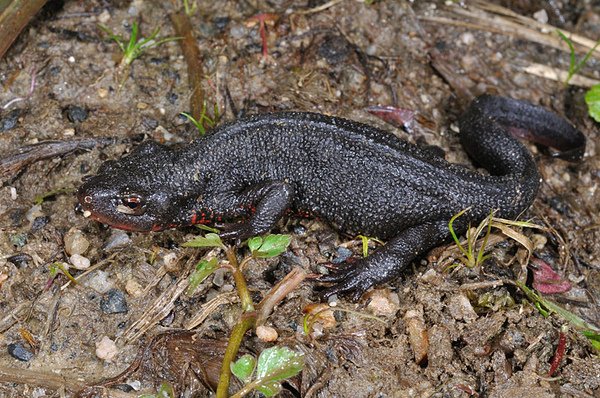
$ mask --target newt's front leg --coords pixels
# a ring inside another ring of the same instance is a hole
[[[440,244],[449,238],[448,222],[442,221],[435,221],[411,227],[403,231],[371,255],[353,264],[349,264],[329,275],[323,276],[318,281],[334,284],[322,292],[322,296],[326,298],[335,294],[349,295],[354,301],[358,300],[362,294],[372,287],[389,281],[399,276],[405,268],[407,268],[414,259],[426,253],[427,250]]]
[[[268,232],[284,214],[291,204],[293,196],[293,188],[289,183],[282,181],[268,181],[247,189],[236,196],[238,196],[237,203],[237,207],[252,208],[253,210],[249,220],[240,223],[226,224],[220,234],[221,238],[242,241],[251,237],[263,234]]]

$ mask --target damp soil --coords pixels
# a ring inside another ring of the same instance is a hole
[[[154,390],[162,378],[172,382],[181,396],[210,396],[210,382],[197,375],[219,367],[219,353],[240,313],[229,274],[217,273],[190,295],[178,291],[205,251],[180,246],[200,231],[192,228],[145,234],[116,231],[76,214],[74,192],[85,175],[93,174],[104,161],[118,158],[146,139],[180,146],[198,137],[198,131],[179,113],[190,112],[187,67],[177,41],[148,50],[124,72],[117,67],[120,57],[117,46],[97,27],[100,23],[125,36],[136,20],[145,35],[160,27],[159,37],[175,35],[166,9],[157,2],[129,1],[53,2],[26,28],[0,63],[0,157],[5,157],[26,146],[47,141],[99,140],[99,146],[70,148],[3,176],[0,199],[0,397],[72,397],[76,388],[117,375],[133,363],[138,351],[156,336],[188,328],[210,357],[177,362],[164,347],[138,373],[128,376],[114,396],[136,396],[135,389]],[[572,289],[548,298],[592,325],[600,326],[600,250],[598,126],[586,114],[583,89],[527,73],[526,66],[536,63],[567,71],[569,52],[531,40],[515,31],[494,30],[492,22],[483,29],[459,12],[481,3],[455,2],[340,1],[318,10],[324,1],[274,1],[266,2],[201,2],[191,19],[202,62],[202,87],[210,116],[217,104],[221,123],[245,113],[288,110],[313,111],[336,115],[378,126],[410,142],[441,147],[447,160],[472,166],[457,141],[455,120],[471,97],[486,92],[532,101],[569,118],[589,139],[584,160],[576,164],[550,158],[531,145],[544,180],[534,205],[522,217],[546,228],[519,231],[533,242],[533,255],[551,266]],[[333,316],[323,317],[306,336],[303,330],[303,309],[320,301],[316,284],[305,282],[279,305],[266,323],[278,332],[278,343],[306,353],[304,373],[284,385],[283,397],[332,397],[551,396],[596,397],[600,395],[600,358],[588,340],[560,316],[541,314],[512,282],[532,283],[526,250],[514,240],[498,235],[485,263],[474,268],[453,265],[451,245],[434,250],[399,279],[370,292],[358,304],[340,298]],[[327,264],[362,253],[360,238],[346,236],[315,220],[285,219],[274,232],[292,234],[289,251],[276,259],[251,261],[246,270],[248,284],[256,301],[295,266],[312,273],[326,272]],[[596,40],[600,37],[600,5],[593,1],[497,2],[520,16],[547,20],[553,25]],[[388,105],[411,111],[403,128],[395,127],[366,112],[367,106]],[[264,33],[265,56],[259,26],[251,21],[262,12],[278,17]],[[270,345],[248,334],[243,345],[245,351],[256,353]],[[582,70],[583,75],[599,80],[600,60],[596,55]],[[564,355],[554,372],[548,375],[562,333],[566,340]],[[78,284],[50,271],[55,263],[66,263]],[[99,342],[114,341],[115,355],[96,352]],[[210,309],[205,303],[216,299],[219,304]]]

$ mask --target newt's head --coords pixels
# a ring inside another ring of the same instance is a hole
[[[80,206],[86,216],[115,228],[132,231],[157,231],[183,224],[181,215],[185,213],[189,214],[189,208],[193,203],[185,198],[173,175],[173,158],[172,151],[157,143],[149,141],[142,144],[131,153],[117,161],[107,161],[100,168],[97,175],[87,178],[77,193]]]

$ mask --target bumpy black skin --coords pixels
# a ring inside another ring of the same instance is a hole
[[[367,258],[321,280],[334,283],[324,294],[351,293],[355,299],[369,288],[394,278],[417,257],[449,238],[448,220],[464,208],[471,208],[455,227],[463,231],[467,221],[480,221],[494,208],[500,217],[513,218],[529,207],[536,195],[541,180],[535,164],[527,149],[509,133],[509,128],[522,135],[527,129],[529,138],[548,144],[556,142],[571,159],[581,157],[585,143],[583,136],[562,118],[528,103],[500,97],[483,96],[474,101],[460,121],[461,142],[472,158],[492,175],[484,175],[461,166],[450,164],[440,157],[373,127],[343,119],[311,113],[279,113],[255,115],[222,126],[209,135],[179,149],[171,149],[148,141],[120,161],[104,163],[96,176],[86,181],[78,192],[79,201],[94,219],[122,229],[138,231],[155,231],[194,223],[225,222],[241,219],[246,221],[229,225],[221,237],[243,239],[268,232],[287,210],[315,215],[327,221],[337,229],[353,234],[360,233],[388,240],[387,244]],[[123,205],[133,195],[140,200],[134,216]]]

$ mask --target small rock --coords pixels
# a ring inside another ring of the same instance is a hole
[[[8,131],[16,126],[22,111],[21,109],[15,109],[11,111],[6,115],[1,117],[0,120],[0,132]]]
[[[143,293],[143,289],[141,285],[136,281],[133,279],[128,279],[125,286],[125,289],[128,294],[134,297],[139,297],[144,294]]]
[[[368,293],[366,297],[369,301],[367,307],[374,315],[391,316],[395,315],[399,308],[399,297],[396,293],[392,293],[389,289],[376,289]]]
[[[213,274],[213,278],[212,282],[215,286],[220,287],[224,286],[225,275],[227,271],[223,268],[218,268]]]
[[[409,337],[409,342],[415,358],[415,362],[419,364],[426,360],[429,347],[429,340],[425,323],[424,321],[422,312],[417,310],[408,310],[404,316],[404,320]]]
[[[67,116],[68,120],[74,123],[80,123],[84,121],[88,118],[88,111],[85,109],[79,106],[75,105],[70,105],[66,107],[64,111],[66,116]]]
[[[323,328],[332,328],[336,326],[337,322],[335,318],[333,310],[331,310],[329,305],[322,303],[316,303],[314,304],[309,304],[303,308],[303,313],[311,317],[311,322],[322,324]]]
[[[69,258],[71,265],[75,268],[80,270],[84,270],[90,267],[91,263],[89,259],[79,254],[74,254]]]
[[[97,93],[98,97],[102,99],[107,97],[109,92],[108,91],[107,89],[103,88],[99,88],[97,91]]]
[[[20,343],[12,343],[7,346],[8,353],[14,358],[21,361],[26,362],[32,359],[34,355],[32,352],[27,349]]]
[[[105,24],[110,20],[111,16],[108,10],[105,9],[98,17],[98,21],[103,24]]]
[[[102,248],[106,251],[108,251],[128,245],[131,241],[130,237],[125,231],[113,229],[112,232],[107,241]]]
[[[147,104],[143,102],[140,102],[136,104],[137,109],[142,110],[144,110],[148,108],[148,104]]]
[[[39,216],[35,218],[31,224],[31,233],[35,233],[39,231],[45,227],[50,221],[50,217],[48,216]]]
[[[106,294],[101,300],[100,305],[102,311],[107,314],[126,313],[128,312],[128,307],[125,295],[121,290],[117,289],[110,289]]]
[[[469,323],[477,319],[478,316],[474,310],[468,298],[463,294],[456,294],[450,298],[449,309],[450,313],[454,319],[459,320],[463,320],[468,323]]]
[[[27,212],[25,216],[25,217],[29,222],[31,225],[37,217],[40,217],[46,215],[42,212],[42,208],[41,205],[33,205]]]
[[[79,230],[75,228],[71,228],[66,234],[64,238],[65,250],[71,257],[74,254],[84,254],[88,249],[90,245],[89,241],[85,237],[83,233]]]
[[[96,347],[95,353],[97,357],[110,363],[118,353],[119,351],[116,345],[113,340],[106,336],[104,336],[101,340],[95,343]]]
[[[540,9],[540,10],[534,13],[533,14],[534,19],[540,23],[544,24],[548,23],[549,17],[548,19],[548,15],[545,9]]]
[[[261,325],[256,328],[256,334],[259,339],[264,342],[272,342],[277,340],[278,336],[278,335],[277,331],[273,328],[269,326],[267,326]]]
[[[93,274],[88,280],[88,286],[92,289],[100,293],[106,293],[113,288],[113,283],[109,280],[106,272],[101,270],[96,270]]]
[[[353,252],[347,248],[342,246],[341,246],[337,248],[336,253],[336,257],[330,262],[334,264],[339,264],[344,262],[349,258],[352,256]]]

